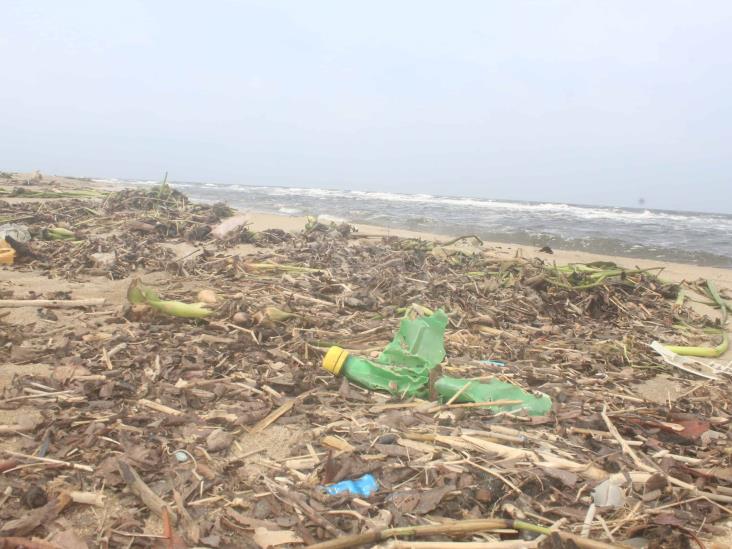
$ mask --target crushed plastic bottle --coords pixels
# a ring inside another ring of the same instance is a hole
[[[429,395],[430,371],[445,359],[444,333],[448,318],[441,309],[431,314],[403,319],[393,339],[375,361],[350,355],[348,351],[339,347],[331,347],[323,359],[323,368],[337,376],[342,375],[366,389],[385,391],[397,397],[416,397],[425,398]],[[513,412],[525,410],[531,415],[544,415],[551,409],[551,399],[546,395],[529,393],[514,385],[496,380],[485,383],[442,376],[435,382],[435,388],[443,401],[447,401],[466,385],[471,383],[458,397],[458,402],[473,402],[514,401],[506,404],[486,406],[497,411]]]
[[[427,396],[430,370],[444,359],[445,355],[443,340],[448,318],[441,309],[430,316],[422,316],[415,319],[403,319],[393,339],[375,361],[351,355],[345,350],[339,347],[331,347],[323,360],[323,367],[335,375],[343,375],[362,386],[372,390],[383,390],[395,396]]]
[[[368,497],[375,493],[378,489],[378,483],[372,474],[366,474],[361,477],[353,480],[347,480],[326,486],[325,491],[330,495],[336,495],[347,492],[353,495]]]
[[[14,240],[23,243],[27,242],[31,240],[31,235],[27,226],[18,224],[4,224],[0,226],[0,240],[4,240],[6,236],[10,236]]]

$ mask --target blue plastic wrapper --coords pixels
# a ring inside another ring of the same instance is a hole
[[[378,490],[378,484],[375,478],[372,474],[366,474],[357,479],[342,481],[325,487],[325,491],[330,495],[335,495],[347,492],[353,495],[368,497]]]

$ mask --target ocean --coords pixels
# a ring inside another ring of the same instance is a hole
[[[238,209],[295,216],[318,216],[321,221],[347,221],[455,236],[474,234],[485,240],[613,255],[688,263],[699,265],[732,268],[732,215],[523,201],[496,200],[464,197],[290,187],[275,187],[187,182],[170,183],[194,200],[210,202],[223,201]],[[108,180],[99,181],[128,184],[151,184],[155,182]]]

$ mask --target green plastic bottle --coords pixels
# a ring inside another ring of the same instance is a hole
[[[347,351],[339,347],[331,347],[323,361],[323,367],[335,375],[342,375],[367,389],[385,391],[396,396],[414,396],[422,392],[425,385],[424,377],[418,372],[409,371],[405,368],[389,368],[380,366],[365,358],[350,355]]]
[[[351,355],[341,347],[330,347],[324,358],[322,367],[337,376],[343,375],[355,383],[370,390],[385,391],[399,398],[412,397],[426,398],[429,393],[430,371],[445,359],[444,332],[448,318],[442,310],[437,310],[432,315],[402,320],[398,331],[392,340],[375,360]],[[474,402],[515,401],[507,404],[489,406],[492,410],[512,412],[525,410],[531,415],[545,415],[551,408],[552,403],[548,395],[536,395],[526,392],[512,384],[496,380],[485,383],[449,377],[441,377],[435,383],[435,388],[444,403],[469,384],[458,396],[457,402]]]
[[[404,397],[424,396],[428,393],[429,371],[445,359],[444,341],[444,331],[448,320],[444,311],[438,310],[429,316],[422,316],[412,319],[406,318],[401,321],[398,332],[375,361],[361,357],[353,356],[340,347],[331,347],[324,358],[323,367],[335,375],[344,375],[352,381],[368,389],[385,391],[395,396]]]

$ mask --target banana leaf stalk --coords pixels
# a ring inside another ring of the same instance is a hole
[[[726,323],[728,315],[727,311],[730,306],[720,295],[716,287],[713,282],[707,280],[706,285],[705,292],[715,303],[719,307],[721,316],[721,328],[715,331],[723,336],[721,343],[713,347],[691,346],[680,346],[664,345],[665,348],[679,355],[709,358],[716,358],[724,354],[729,348],[729,338],[726,327]]]
[[[600,263],[596,264],[571,264],[564,266],[559,266],[555,265],[547,268],[547,272],[556,276],[548,276],[546,280],[549,283],[566,289],[577,290],[589,289],[600,286],[606,283],[607,279],[621,277],[621,283],[632,285],[634,283],[625,279],[626,276],[641,274],[654,271],[658,271],[655,276],[658,276],[663,269],[659,267],[643,269],[623,269],[618,267],[611,263]],[[575,284],[569,277],[580,277],[582,280]]]
[[[183,318],[203,318],[214,312],[201,303],[191,304],[173,300],[162,300],[152,289],[144,287],[138,279],[134,279],[128,289],[127,294],[128,301],[133,304],[144,304],[167,315]]]
[[[722,332],[722,342],[718,345],[714,347],[690,346],[682,346],[664,345],[665,348],[681,356],[689,356],[709,358],[717,358],[724,354],[729,348],[729,337],[726,332]]]
[[[71,231],[67,229],[59,227],[51,227],[44,230],[43,233],[44,238],[48,240],[76,240],[76,235]]]

